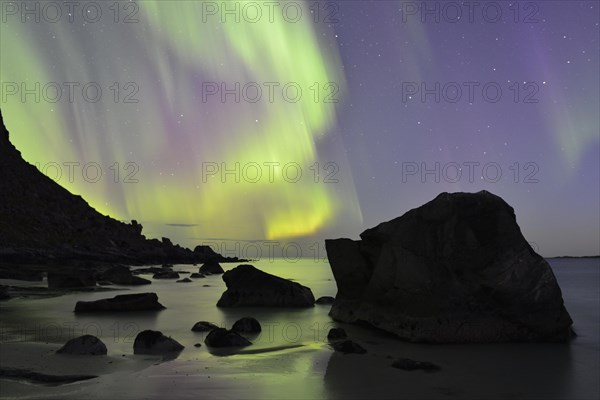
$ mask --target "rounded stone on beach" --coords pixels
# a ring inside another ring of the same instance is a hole
[[[107,347],[100,339],[92,335],[84,335],[73,339],[66,342],[60,349],[55,352],[58,354],[85,355],[107,355]]]
[[[160,331],[146,330],[139,333],[136,338],[134,344],[134,354],[158,354],[178,352],[184,349],[184,346],[175,340],[162,334]]]

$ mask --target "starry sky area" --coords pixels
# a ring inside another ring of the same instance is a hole
[[[300,243],[307,255],[311,246],[331,237],[357,237],[360,232],[427,202],[441,192],[489,190],[505,199],[515,210],[518,224],[534,249],[544,256],[600,254],[600,4],[596,1],[483,2],[470,13],[469,2],[412,2],[384,1],[293,2],[284,17],[282,1],[270,20],[266,7],[257,21],[250,2],[238,1],[240,22],[218,10],[219,2],[182,1],[101,2],[102,16],[94,23],[83,18],[81,9],[52,23],[53,9],[39,21],[3,3],[0,16],[0,104],[11,139],[26,159],[69,190],[83,196],[96,210],[122,220],[138,219],[148,237],[167,237],[187,247],[214,241]],[[84,96],[83,85],[95,84],[85,93],[94,97],[96,85],[103,91],[94,102]],[[71,102],[65,81],[76,83]],[[54,102],[55,86],[62,88],[62,97]],[[23,94],[23,85],[40,96]],[[299,6],[302,16],[292,21]]]

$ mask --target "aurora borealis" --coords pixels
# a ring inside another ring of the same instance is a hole
[[[593,1],[484,2],[469,15],[465,2],[425,2],[431,13],[422,13],[423,2],[349,2],[147,1],[81,2],[70,16],[63,1],[44,10],[44,2],[2,2],[0,32],[1,107],[13,142],[30,164],[61,166],[60,184],[83,197],[95,208],[118,219],[140,221],[149,237],[167,236],[188,247],[216,237],[237,240],[297,240],[307,243],[331,236],[355,237],[362,230],[395,217],[445,191],[492,191],[513,206],[524,235],[542,255],[588,255],[600,253],[599,48],[599,5]],[[93,96],[98,86],[103,92],[96,103],[83,96]],[[56,88],[62,88],[62,97],[54,102]],[[23,95],[23,86],[38,93]],[[46,168],[47,174],[56,177],[55,168]],[[91,165],[84,177],[81,166]],[[66,175],[71,164],[73,180]]]

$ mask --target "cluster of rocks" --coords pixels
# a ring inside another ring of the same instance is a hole
[[[162,334],[161,331],[145,330],[137,334],[134,342],[133,349],[134,354],[145,354],[156,355],[172,353],[177,353],[183,350],[185,347],[175,340]],[[84,335],[70,340],[55,353],[59,354],[80,355],[107,355],[107,346],[98,338],[91,335]]]
[[[248,316],[237,321],[230,330],[216,326],[216,325],[205,321],[201,321],[195,324],[192,330],[196,332],[209,332],[205,339],[205,345],[216,348],[223,347],[244,347],[252,344],[249,340],[242,336],[239,332],[252,333],[257,333],[261,331],[260,323],[255,319]],[[133,349],[134,354],[140,354],[161,355],[173,353],[177,353],[183,350],[184,346],[176,340],[166,336],[161,331],[145,330],[137,334],[134,342]],[[55,353],[59,354],[80,355],[107,355],[107,346],[98,338],[91,335],[84,335],[70,340]],[[199,347],[198,343],[195,347]]]
[[[153,281],[141,277],[140,274],[152,274],[152,279],[175,280],[179,283],[190,283],[194,279],[204,278],[208,275],[222,273],[223,269],[218,262],[211,262],[203,265],[199,270],[207,273],[196,272],[191,274],[187,278],[180,279],[180,274],[190,274],[187,271],[173,271],[173,264],[164,264],[160,267],[148,267],[132,269],[128,266],[121,264],[91,263],[80,263],[70,266],[66,266],[47,268],[47,281],[49,289],[69,289],[73,290],[94,288],[98,285],[104,286],[111,285],[137,286],[144,285],[150,285]],[[44,273],[40,271],[24,269],[25,273],[17,268],[5,268],[0,268],[0,279],[12,279],[38,281],[43,280]],[[204,265],[209,265],[208,272]]]

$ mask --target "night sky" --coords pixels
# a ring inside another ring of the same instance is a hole
[[[99,2],[99,9],[84,4],[69,16],[67,7],[40,9],[38,22],[19,5],[2,1],[0,30],[1,105],[11,139],[27,160],[102,212],[122,220],[138,219],[148,237],[166,236],[185,246],[228,240],[264,245],[264,240],[300,243],[306,257],[327,237],[357,237],[363,230],[400,215],[443,192],[491,190],[513,206],[526,239],[544,256],[600,254],[600,94],[599,34],[600,7],[597,1],[480,2],[470,14],[469,2],[400,2],[393,1],[281,2],[273,10],[273,20],[263,2],[227,2],[237,14],[224,14],[221,2],[181,1]]]

